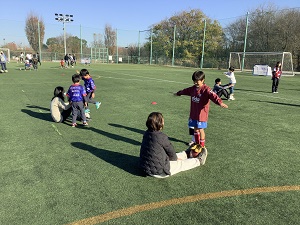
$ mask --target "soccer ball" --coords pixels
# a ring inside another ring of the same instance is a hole
[[[89,113],[85,113],[86,118],[89,119],[90,119],[90,114]]]

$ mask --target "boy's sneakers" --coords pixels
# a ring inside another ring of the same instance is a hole
[[[72,127],[76,127],[77,125],[78,124],[74,123],[73,122]]]
[[[87,121],[83,122],[83,126],[87,126],[89,124],[86,122]]]
[[[228,100],[235,100],[234,96],[231,94]]]
[[[204,165],[207,157],[208,153],[207,149],[204,147],[202,147],[202,149],[200,153],[197,157],[199,159],[200,163],[200,165]]]
[[[198,144],[195,143],[193,144],[185,151],[186,153],[188,158],[197,158],[198,156],[202,151],[202,147]]]
[[[95,105],[96,105],[96,109],[99,109],[100,105],[101,107],[101,102],[96,102]]]

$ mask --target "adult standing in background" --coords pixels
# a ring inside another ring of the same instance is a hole
[[[76,66],[76,57],[74,53],[73,56],[74,63]]]
[[[36,54],[37,59],[39,64],[41,65],[40,56],[38,52]]]
[[[20,63],[24,63],[24,54],[25,53],[21,52],[19,58]]]
[[[279,80],[281,77],[282,72],[281,67],[281,63],[279,62],[277,62],[272,72],[272,93],[278,93],[278,92],[277,89],[278,91]]]
[[[6,65],[7,59],[4,53],[3,52],[2,50],[0,53],[0,57],[1,71],[0,72],[2,73],[6,72],[4,73],[8,72]]]
[[[67,53],[64,57],[65,65],[65,67],[69,67],[70,63],[69,55]]]

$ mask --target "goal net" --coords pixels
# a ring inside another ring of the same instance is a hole
[[[91,60],[93,60],[93,62],[98,63],[108,63],[108,48],[91,48]]]
[[[10,62],[10,49],[6,48],[0,48],[0,52],[1,50],[5,55],[8,62]]]
[[[246,71],[251,71],[253,70],[255,65],[265,65],[274,68],[277,62],[281,62],[282,66],[282,76],[295,76],[293,67],[292,54],[289,52],[234,52],[230,52],[229,61],[229,66],[234,66],[235,70]]]

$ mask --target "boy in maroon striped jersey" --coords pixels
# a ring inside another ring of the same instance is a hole
[[[194,85],[177,92],[173,94],[177,96],[186,95],[191,97],[190,112],[188,126],[190,127],[194,127],[194,135],[196,144],[200,144],[202,148],[205,148],[205,133],[204,129],[207,128],[208,114],[209,112],[210,100],[223,108],[228,108],[228,106],[222,102],[221,98],[215,93],[204,83],[205,79],[205,74],[201,71],[195,71],[192,76],[192,78]]]

